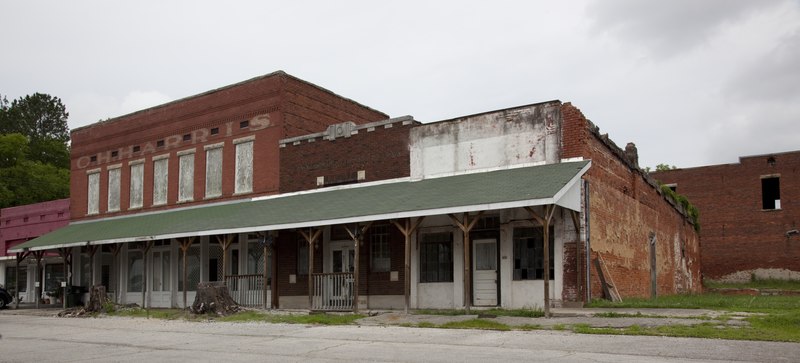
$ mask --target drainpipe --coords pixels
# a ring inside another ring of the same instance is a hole
[[[586,244],[585,242],[586,270],[586,301],[587,303],[591,301],[591,258],[590,235],[590,200],[589,193],[590,189],[588,180],[584,180],[584,190],[585,204],[584,208],[585,222],[585,236]]]

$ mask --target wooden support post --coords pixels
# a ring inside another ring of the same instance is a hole
[[[87,243],[86,249],[89,256],[90,272],[90,285],[92,285],[88,288],[91,290],[91,287],[95,285],[95,274],[94,267],[95,263],[94,258],[96,253],[100,247],[99,245],[88,245]]]
[[[119,259],[119,254],[123,246],[120,242],[116,244],[112,245],[112,249],[113,263],[116,267],[116,272],[114,276],[116,280],[114,284],[114,302],[117,303],[119,302],[119,296],[121,295],[120,286],[119,280],[120,280],[121,262]]]
[[[297,230],[304,238],[307,242],[309,246],[308,247],[308,290],[309,310],[313,310],[313,280],[312,273],[313,275],[314,253],[314,245],[322,232],[322,228],[316,229],[309,229],[308,233],[300,229]]]
[[[63,263],[63,267],[64,279],[67,286],[71,286],[71,282],[69,279],[72,263],[72,259],[71,248],[62,247],[57,249],[58,254],[61,256]],[[67,309],[66,308],[67,292],[67,287],[64,287],[64,292],[62,300],[63,302],[63,308]]]
[[[41,261],[43,258],[45,252],[43,249],[38,251],[33,251],[32,253],[36,261],[37,268],[34,276],[35,280],[35,285],[39,285],[35,288],[36,300],[36,306],[37,310],[40,306],[41,294],[43,288],[41,278]]]
[[[19,276],[20,262],[21,262],[30,255],[31,251],[25,251],[16,253],[15,287],[15,298],[16,300],[15,305],[15,309],[19,309],[19,297],[20,287],[19,280],[20,282]]]
[[[147,272],[147,256],[155,241],[149,240],[151,241],[145,241],[141,243],[141,247],[143,254],[143,266],[142,297],[142,308],[146,308],[147,280],[148,279]]]
[[[263,308],[266,309],[270,306],[267,298],[268,294],[267,292],[269,271],[268,269],[269,265],[268,261],[270,253],[269,253],[272,249],[272,245],[276,236],[273,234],[269,234],[264,237],[265,238],[263,248],[263,279],[262,290],[263,296],[262,298]]]
[[[358,307],[360,284],[360,245],[362,244],[364,235],[373,222],[371,221],[360,227],[357,223],[354,225],[352,230],[345,225],[345,229],[355,243],[355,249],[354,253],[355,257],[354,264],[354,281],[353,312],[358,314]]]
[[[412,222],[409,218],[404,219],[402,224],[395,220],[391,221],[400,231],[404,236],[405,240],[404,251],[404,310],[405,314],[408,314],[410,302],[410,289],[411,283],[410,260],[410,247],[411,237],[424,219],[424,216],[418,218]]]
[[[464,273],[463,280],[464,280],[463,284],[464,296],[463,295],[465,310],[469,314],[472,300],[471,285],[471,264],[470,249],[471,245],[470,236],[470,232],[473,228],[484,212],[482,211],[470,219],[469,213],[462,213],[462,220],[459,220],[455,215],[451,214],[448,215],[457,226],[462,230],[463,238]]]
[[[556,208],[555,204],[545,205],[545,217],[540,216],[530,207],[524,207],[535,221],[542,225],[543,229],[543,265],[543,275],[544,279],[543,283],[544,295],[544,310],[546,319],[550,317],[550,300],[549,285],[550,275],[549,271],[550,265],[549,252],[550,254],[549,241],[550,235],[549,230],[550,224]]]
[[[270,284],[272,294],[271,297],[272,309],[279,309],[279,299],[278,292],[279,294],[278,286],[278,282],[277,255],[277,250],[274,246],[271,250],[271,256],[272,276],[274,279]],[[277,238],[275,242],[277,244]]]
[[[222,274],[223,278],[223,282],[226,282],[227,266],[227,252],[233,241],[235,236],[234,234],[227,234],[225,235],[216,235],[217,242],[218,242],[222,249],[223,259]]]
[[[180,249],[182,253],[183,261],[182,277],[183,293],[183,306],[185,310],[188,306],[187,301],[188,281],[187,274],[187,252],[190,247],[193,243],[196,237],[187,237],[180,241]]]

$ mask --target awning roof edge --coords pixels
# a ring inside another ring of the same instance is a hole
[[[575,167],[569,170],[569,178],[560,184],[556,190],[545,197],[515,200],[506,200],[430,208],[392,211],[380,213],[367,213],[337,218],[325,218],[277,223],[261,223],[245,226],[234,226],[191,231],[178,231],[148,235],[133,235],[115,238],[101,238],[25,247],[29,243],[58,232],[59,230],[9,249],[11,253],[21,252],[25,250],[43,250],[56,248],[117,243],[126,243],[152,240],[252,232],[304,228],[338,224],[445,214],[516,208],[552,204],[557,204],[573,210],[575,206],[562,202],[569,193],[580,193],[580,188],[573,188],[592,165],[590,160],[586,161],[552,164],[484,173],[505,173],[513,174],[523,170],[547,172],[555,166],[565,167],[571,165]],[[214,208],[236,206],[250,207],[254,203],[270,203],[281,198],[270,199],[196,208],[201,211]],[[101,220],[90,222],[74,223],[62,228],[76,228],[103,222],[125,221],[146,216],[132,216],[113,220]],[[400,184],[410,185],[412,189],[417,185],[421,186],[425,184],[418,181],[403,181],[398,183],[364,186],[363,190],[378,188]],[[449,177],[439,178],[433,180],[455,181],[465,177],[481,177],[480,173]],[[310,193],[286,197],[287,199],[334,193],[342,191],[326,191],[317,193]],[[163,214],[166,218],[171,213],[177,213],[186,211],[168,211]],[[265,208],[270,206],[265,204]]]

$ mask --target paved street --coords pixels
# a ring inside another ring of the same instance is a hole
[[[348,326],[326,327],[278,324],[165,321],[152,319],[112,318],[58,318],[5,314],[0,311],[0,362],[62,361],[96,362],[100,361],[147,362],[176,361],[300,361],[323,362],[346,361],[371,361],[484,362],[488,361],[629,362],[714,361],[789,362],[800,358],[800,344],[651,337],[581,335],[558,331],[506,332],[368,326]]]

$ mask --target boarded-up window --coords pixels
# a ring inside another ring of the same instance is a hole
[[[236,146],[236,159],[235,182],[235,193],[245,193],[252,192],[253,170],[253,141],[239,142]]]
[[[222,185],[222,147],[217,147],[206,150],[206,171],[205,188],[206,198],[209,198],[221,196],[222,192],[221,183]]]
[[[108,169],[108,211],[120,211],[120,176],[121,168]]]
[[[153,205],[161,205],[166,204],[167,200],[168,184],[168,159],[164,158],[153,161],[154,170],[153,175],[154,179],[153,200]]]
[[[95,214],[99,213],[99,202],[100,188],[99,184],[100,180],[100,175],[99,171],[94,173],[88,174],[88,183],[87,206],[87,214]]]
[[[544,278],[544,232],[543,227],[529,227],[525,228],[515,228],[513,231],[513,280],[540,280]],[[554,229],[551,225],[549,233],[549,257],[550,261],[549,276],[551,280],[555,279],[554,274]]]
[[[130,209],[143,207],[143,186],[144,168],[144,164],[138,163],[130,166]]]
[[[193,200],[194,190],[194,182],[193,178],[194,174],[194,153],[180,155],[179,162],[179,188],[178,201],[189,201]]]

